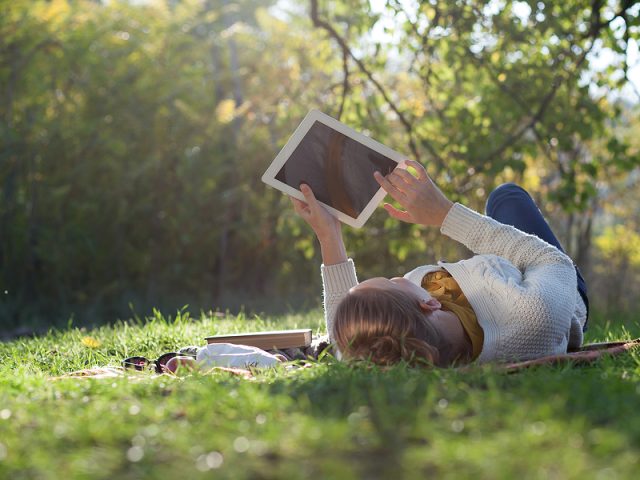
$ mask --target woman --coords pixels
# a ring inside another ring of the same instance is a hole
[[[487,204],[487,217],[451,201],[436,187],[420,163],[407,161],[417,172],[417,177],[398,167],[386,177],[377,172],[373,175],[382,188],[404,208],[400,211],[388,203],[383,206],[392,217],[406,222],[439,227],[442,233],[466,246],[475,254],[471,259],[418,267],[401,278],[373,278],[358,284],[353,261],[347,257],[339,221],[320,206],[308,185],[300,185],[306,201],[292,199],[296,211],[313,229],[321,245],[325,317],[330,338],[336,345],[341,356],[348,359],[367,359],[386,366],[403,360],[413,364],[423,363],[444,366],[472,362],[525,360],[561,353],[581,345],[587,317],[588,305],[584,280],[562,248],[530,196],[521,188],[512,184],[503,185],[491,194]]]

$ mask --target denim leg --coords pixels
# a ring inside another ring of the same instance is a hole
[[[564,250],[529,193],[521,187],[512,183],[508,183],[498,186],[489,196],[486,206],[486,215],[504,224],[513,226],[524,232],[535,235],[557,248],[564,253]],[[589,307],[586,282],[576,266],[578,290],[585,303],[588,313]]]

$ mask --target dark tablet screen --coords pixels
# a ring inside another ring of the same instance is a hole
[[[318,200],[353,218],[357,218],[380,188],[373,176],[374,171],[379,171],[384,175],[390,173],[398,164],[394,161],[345,135],[317,121],[311,127],[276,176],[276,179],[298,190],[301,183],[305,183],[310,186]]]

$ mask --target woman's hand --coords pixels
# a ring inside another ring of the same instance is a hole
[[[406,164],[414,168],[417,172],[417,178],[405,169],[397,168],[385,177],[378,172],[374,172],[374,177],[383,189],[406,210],[400,210],[387,203],[383,205],[389,215],[402,221],[430,226],[441,226],[446,216],[453,204],[439,189],[430,178],[422,165],[414,160],[407,160]]]
[[[347,260],[346,251],[342,238],[341,225],[338,219],[328,212],[317,200],[310,187],[305,184],[301,184],[300,189],[305,198],[305,202],[291,197],[292,202],[296,213],[308,223],[315,233],[320,243],[322,252],[323,262],[326,265],[331,265],[343,262]]]
[[[291,198],[296,213],[308,223],[320,241],[328,237],[335,236],[336,233],[340,233],[340,224],[339,220],[327,211],[317,200],[314,194],[309,186],[305,184],[301,184],[300,189],[305,198],[305,202],[292,197]]]

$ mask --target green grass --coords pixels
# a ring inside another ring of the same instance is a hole
[[[49,377],[92,366],[115,365],[127,355],[140,354],[152,357],[188,344],[202,344],[203,336],[215,333],[301,327],[322,328],[320,312],[274,319],[212,318],[191,319],[184,314],[170,320],[157,315],[145,322],[123,323],[90,331],[71,328],[39,337],[0,344],[0,479],[89,479],[306,478],[562,478],[637,478],[640,453],[640,352],[602,360],[588,367],[542,367],[507,375],[487,366],[469,371],[412,369],[401,366],[386,370],[364,366],[347,366],[328,358],[308,368],[279,369],[258,374],[252,381],[220,373],[179,377],[139,375],[115,379],[70,379],[51,381]],[[608,324],[596,317],[588,333],[589,342],[640,336],[639,318]],[[82,342],[87,335],[100,341],[100,346],[91,349]]]

